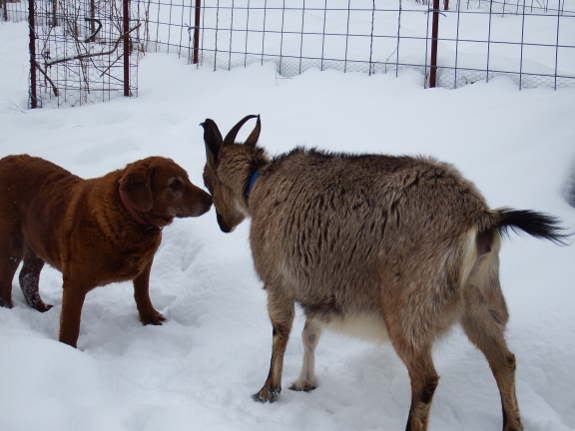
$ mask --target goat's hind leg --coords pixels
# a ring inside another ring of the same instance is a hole
[[[413,349],[414,346],[410,346],[409,353],[396,350],[408,369],[411,385],[411,404],[407,423],[406,427],[406,431],[426,431],[428,425],[430,409],[433,400],[433,396],[439,381],[439,377],[434,366],[431,353],[431,344],[425,347]]]
[[[432,348],[435,337],[434,332],[429,330],[433,327],[428,314],[413,311],[404,303],[395,304],[388,309],[386,321],[390,339],[396,352],[407,368],[411,385],[411,403],[406,427],[406,431],[426,431],[429,419],[429,415],[434,393],[439,381],[439,377],[434,366],[432,356]],[[403,316],[414,316],[408,320]]]
[[[483,352],[487,359],[500,391],[503,413],[503,431],[518,431],[523,430],[515,389],[515,374],[516,364],[514,354],[509,351],[504,337],[505,328],[508,318],[508,313],[504,298],[500,288],[497,264],[490,263],[488,259],[498,259],[490,255],[479,269],[479,277],[475,276],[474,285],[466,286],[465,295],[466,310],[461,322],[464,330],[471,341]]]
[[[52,308],[52,305],[44,303],[39,293],[39,280],[41,271],[45,263],[30,247],[27,243],[25,246],[23,265],[19,275],[20,286],[28,304],[33,308],[41,312],[44,312]]]
[[[311,391],[317,387],[315,372],[315,350],[322,332],[321,327],[318,321],[312,318],[308,317],[303,331],[302,332],[302,339],[304,348],[304,352],[302,368],[299,378],[294,382],[290,388],[291,390],[308,392]]]
[[[281,391],[281,385],[284,356],[292,326],[295,313],[294,300],[283,295],[281,288],[276,290],[266,287],[268,294],[268,310],[273,329],[273,335],[272,354],[269,373],[266,382],[260,391],[252,396],[254,400],[262,402],[273,402]]]

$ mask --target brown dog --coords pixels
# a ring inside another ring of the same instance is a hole
[[[84,180],[48,161],[26,155],[5,157],[0,162],[0,306],[13,307],[11,296],[12,280],[19,264],[23,259],[23,265],[19,276],[20,286],[29,305],[43,313],[51,307],[43,302],[39,293],[39,275],[46,261],[63,273],[63,294],[59,340],[75,347],[79,336],[81,313],[86,294],[95,287],[115,282],[133,280],[136,302],[142,323],[159,325],[166,319],[152,305],[149,295],[149,278],[154,256],[161,242],[161,229],[172,222],[175,217],[193,217],[203,215],[211,206],[211,196],[191,183],[185,170],[170,159],[159,157],[152,157],[129,164],[125,169],[114,171],[100,178]]]

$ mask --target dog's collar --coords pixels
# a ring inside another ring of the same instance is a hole
[[[259,169],[256,169],[254,173],[253,173],[249,183],[246,189],[245,190],[245,196],[248,197],[249,197],[251,191],[256,181],[259,177],[260,176],[260,172]]]
[[[139,224],[143,226],[145,230],[153,231],[154,230],[161,230],[162,228],[156,225],[149,223],[139,216],[134,209],[130,203],[125,193],[119,187],[119,192],[120,198],[125,208],[133,219]],[[118,183],[119,185],[122,181],[121,177]]]

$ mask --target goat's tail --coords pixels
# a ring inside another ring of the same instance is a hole
[[[507,234],[509,230],[516,232],[523,231],[528,234],[537,238],[546,239],[550,240],[558,244],[565,245],[569,244],[569,238],[574,234],[566,232],[564,228],[560,226],[559,219],[553,216],[529,210],[514,210],[507,208],[503,208],[495,211],[497,216],[496,229],[502,234]]]

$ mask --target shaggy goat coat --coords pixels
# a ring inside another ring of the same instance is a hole
[[[469,338],[486,355],[500,390],[506,431],[522,429],[515,391],[515,357],[507,348],[504,336],[508,313],[498,280],[500,236],[507,228],[523,230],[532,235],[558,241],[562,239],[554,219],[540,213],[504,209],[491,210],[475,187],[450,165],[429,158],[334,154],[300,148],[272,160],[256,145],[261,127],[259,117],[255,129],[244,144],[235,144],[235,135],[250,116],[240,121],[223,140],[215,123],[209,119],[204,123],[207,159],[203,178],[212,195],[221,229],[228,233],[247,216],[252,216],[250,239],[255,266],[268,294],[268,309],[273,328],[273,347],[269,375],[263,387],[254,397],[258,401],[273,401],[281,391],[283,357],[295,313],[294,302],[301,304],[307,319],[303,333],[304,359],[300,376],[290,388],[296,390],[315,389],[314,351],[323,327],[382,341],[388,338],[408,369],[411,381],[412,399],[407,426],[408,431],[421,431],[427,428],[430,404],[439,378],[433,365],[431,352],[434,341],[459,321]]]

